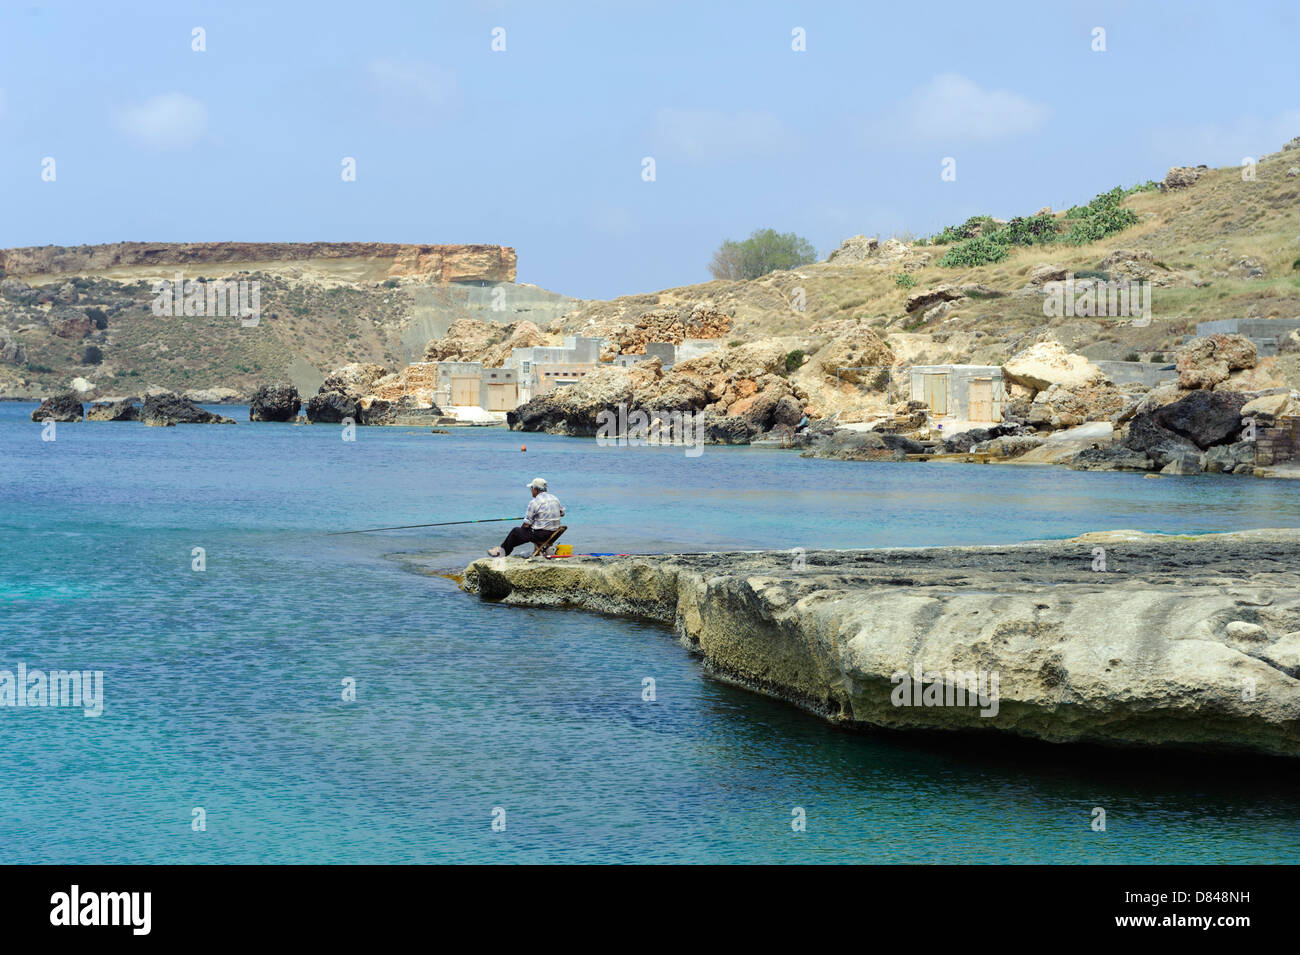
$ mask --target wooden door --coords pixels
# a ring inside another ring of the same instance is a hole
[[[947,390],[948,378],[947,374],[924,374],[923,399],[933,414],[945,416],[948,412]]]
[[[480,396],[480,379],[476,377],[453,377],[452,382],[451,394],[453,406],[475,406],[479,404]]]
[[[969,394],[970,416],[969,420],[979,422],[986,422],[993,421],[993,391],[991,378],[976,378],[971,380]]]
[[[488,411],[508,411],[517,406],[517,391],[514,383],[488,383]]]

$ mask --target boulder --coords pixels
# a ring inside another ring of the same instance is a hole
[[[1260,396],[1248,402],[1241,408],[1240,413],[1243,418],[1261,415],[1271,417],[1275,417],[1285,412],[1291,401],[1291,395],[1289,391],[1281,391],[1277,393]]]
[[[706,443],[728,445],[747,445],[760,433],[750,421],[741,416],[722,416],[712,412],[704,412],[704,430]]]
[[[1084,356],[1070,353],[1058,341],[1046,340],[1035,344],[1019,352],[1003,365],[1004,376],[1012,382],[1037,391],[1045,390],[1054,384],[1069,389],[1099,384],[1106,379],[1101,370]]]
[[[443,412],[436,404],[432,405],[423,404],[412,396],[406,396],[393,400],[381,399],[368,396],[359,402],[360,418],[357,423],[365,425],[396,425],[410,422],[413,419],[421,419],[421,423],[431,423],[442,416]]]
[[[139,413],[141,420],[147,425],[161,425],[189,423],[235,423],[234,419],[213,413],[201,408],[189,399],[181,395],[169,392],[158,394],[152,394],[145,397]]]
[[[1186,390],[1201,388],[1209,389],[1228,379],[1232,371],[1254,368],[1258,360],[1257,347],[1245,336],[1218,334],[1192,340],[1178,349],[1176,356],[1176,367],[1179,373],[1179,387]]]
[[[1030,282],[1036,285],[1041,285],[1048,282],[1064,281],[1068,270],[1063,266],[1046,263],[1041,263],[1034,266],[1030,274]]]
[[[254,393],[250,401],[249,420],[260,422],[286,422],[294,419],[302,405],[297,389],[293,385],[281,384],[261,385]]]
[[[876,253],[879,243],[878,238],[856,235],[844,240],[840,247],[830,254],[827,261],[838,264],[846,264],[860,262],[868,259]]]
[[[86,421],[140,421],[140,409],[138,399],[132,398],[124,398],[111,401],[93,404],[86,410]]]
[[[305,410],[307,420],[312,423],[341,423],[347,418],[356,424],[361,415],[357,399],[341,391],[322,391],[308,400]]]
[[[1255,443],[1251,441],[1239,441],[1234,443],[1221,445],[1210,448],[1204,456],[1204,471],[1211,473],[1228,473],[1253,471],[1255,464]]]
[[[888,382],[895,358],[890,346],[871,329],[863,326],[855,326],[832,339],[816,352],[814,357],[824,377],[829,381],[836,380],[872,389],[883,389]]]
[[[928,309],[943,302],[955,301],[965,296],[963,291],[954,285],[944,284],[925,290],[911,293],[905,300],[905,310],[910,313],[914,312],[920,309]]]
[[[827,436],[815,439],[812,448],[803,456],[855,461],[888,459],[892,453],[885,443],[885,436],[876,432],[845,429],[839,429]]]
[[[356,400],[372,392],[374,383],[388,374],[384,367],[373,363],[350,363],[334,370],[326,377],[319,390],[320,395],[329,392],[340,392]]]
[[[71,391],[66,391],[47,398],[30,415],[32,422],[43,422],[47,421],[64,422],[82,421],[83,415],[83,407],[77,394]]]
[[[1069,468],[1077,470],[1136,470],[1145,471],[1150,470],[1155,466],[1146,454],[1119,445],[1084,449],[1068,462]]]
[[[1241,409],[1246,403],[1246,396],[1235,392],[1216,391],[1212,392],[1196,391],[1181,400],[1162,407],[1153,414],[1155,424],[1190,440],[1203,449],[1222,443],[1239,432],[1241,427]]]
[[[1168,475],[1193,475],[1202,473],[1201,456],[1193,453],[1186,453],[1173,458],[1160,469],[1160,473]]]
[[[1131,419],[1123,445],[1131,450],[1144,454],[1151,459],[1156,467],[1162,468],[1168,465],[1171,461],[1180,460],[1188,456],[1199,456],[1200,448],[1185,437],[1167,429],[1158,423],[1153,414],[1143,414]]]
[[[1162,185],[1165,190],[1179,189],[1190,187],[1208,172],[1208,167],[1204,165],[1193,167],[1172,167],[1164,179]]]
[[[1015,458],[1039,447],[1046,442],[1043,438],[1032,435],[1008,435],[976,444],[970,447],[970,451],[976,453],[985,453],[1004,458]]]
[[[922,454],[932,449],[915,440],[899,434],[888,433],[881,436],[886,448],[892,451],[907,454]]]

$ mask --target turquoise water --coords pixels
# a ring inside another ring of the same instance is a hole
[[[971,465],[919,466],[812,461],[776,451],[710,447],[697,459],[669,449],[601,449],[590,441],[477,429],[436,436],[413,429],[359,429],[352,444],[333,426],[248,425],[151,429],[132,423],[60,424],[52,443],[27,418],[33,405],[0,404],[0,668],[102,669],[106,701],[99,719],[68,708],[0,708],[0,862],[1228,862],[1294,861],[1300,854],[1300,786],[1278,767],[1165,764],[1085,750],[835,731],[796,710],[710,681],[664,629],[585,614],[482,605],[443,579],[414,573],[405,556],[455,570],[501,538],[508,524],[324,538],[325,530],[522,513],[528,479],[541,474],[569,507],[570,541],[585,551],[997,543],[1125,527],[1170,533],[1300,525],[1300,486],[1219,476],[1145,481],[1141,476]],[[1089,829],[1093,806],[1107,809],[1107,832]],[[642,678],[655,678],[657,700],[642,702]],[[807,831],[791,831],[793,807],[805,809]],[[206,571],[191,570],[192,548],[206,549]],[[205,809],[206,831],[191,829],[194,808]],[[341,699],[346,678],[356,680],[356,701]],[[492,831],[495,808],[505,809],[506,830]]]

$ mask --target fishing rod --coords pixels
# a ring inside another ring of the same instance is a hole
[[[372,528],[339,532],[329,532],[324,536],[335,536],[388,530],[471,524],[475,523],[490,522],[512,521],[521,520],[517,517],[506,517],[508,518],[480,519],[397,526]]]

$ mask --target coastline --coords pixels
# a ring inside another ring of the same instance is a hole
[[[779,699],[841,726],[1013,734],[1056,742],[1300,757],[1300,530],[1272,529],[1186,537],[1116,531],[1014,545],[793,553],[781,551],[528,561],[517,557],[476,559],[466,570],[461,588],[483,600],[519,606],[569,608],[644,618],[672,627],[682,645],[702,658],[712,677]],[[942,674],[996,674],[995,705],[952,705],[952,680]],[[902,673],[923,685],[935,673],[950,702],[932,703],[900,692]]]

